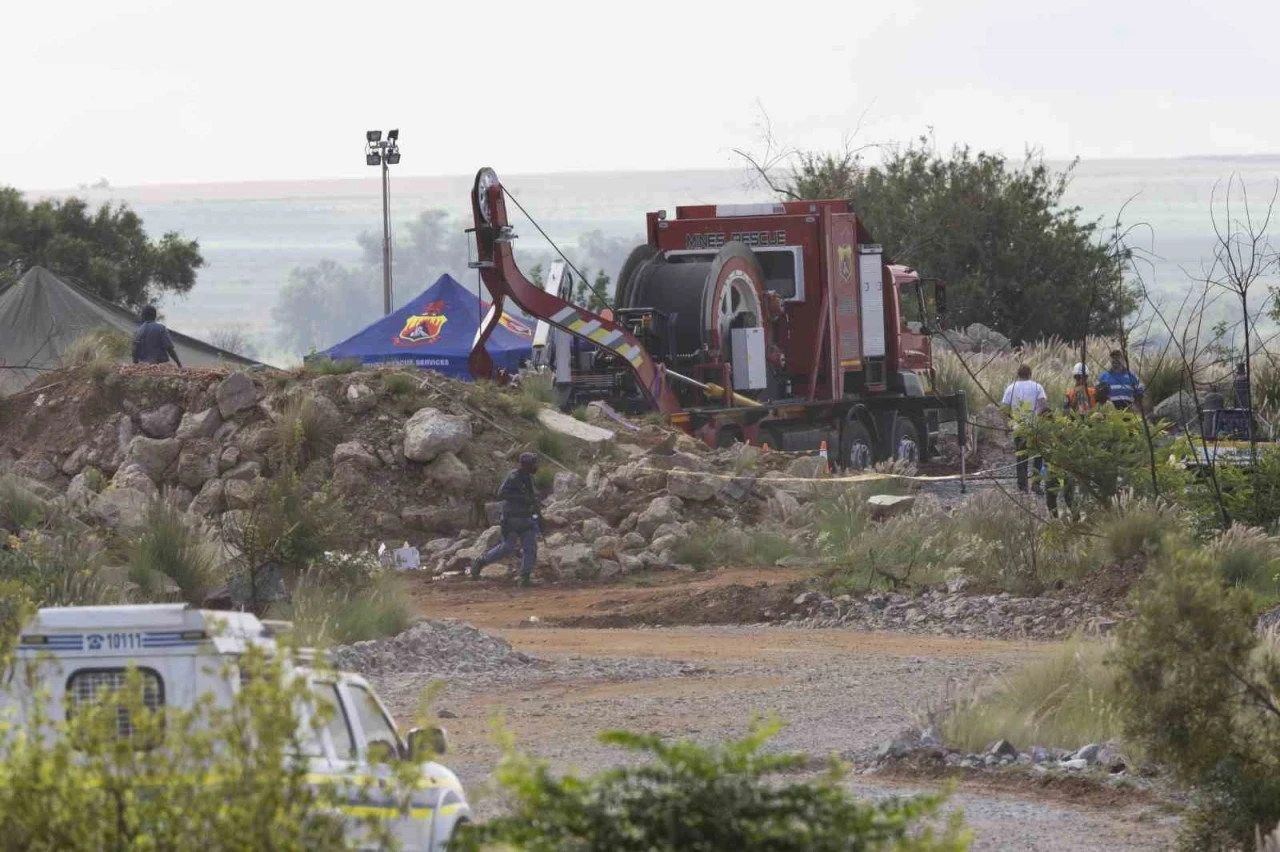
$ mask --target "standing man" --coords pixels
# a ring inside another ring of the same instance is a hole
[[[1002,400],[1002,408],[1014,424],[1026,421],[1033,423],[1037,414],[1048,411],[1047,395],[1040,384],[1032,380],[1032,368],[1027,364],[1021,364],[1017,372],[1017,379],[1006,388]],[[1042,465],[1041,458],[1027,459],[1025,438],[1014,437],[1015,453],[1018,459],[1016,468],[1018,489],[1022,493],[1028,492],[1028,466],[1029,460],[1038,478]],[[1032,490],[1038,494],[1042,491],[1038,480]]]
[[[1087,366],[1083,363],[1076,363],[1072,370],[1073,387],[1066,392],[1063,410],[1067,413],[1087,413],[1095,408],[1098,404],[1096,390],[1088,385],[1088,375]]]
[[[182,366],[169,332],[165,326],[157,321],[157,311],[153,305],[147,305],[142,310],[141,315],[142,323],[135,333],[132,348],[132,363],[163,364],[171,359],[182,370]]]
[[[1145,389],[1138,377],[1128,369],[1123,352],[1117,349],[1110,352],[1110,369],[1100,376],[1100,382],[1108,386],[1108,399],[1117,409],[1124,410],[1141,403]]]
[[[521,550],[520,586],[531,586],[531,573],[536,562],[540,519],[540,503],[536,494],[533,476],[537,473],[538,459],[535,453],[522,453],[519,458],[519,467],[509,473],[500,487],[498,495],[502,502],[501,528],[502,540],[472,564],[467,571],[470,580],[479,579],[481,568],[514,552],[517,548]]]

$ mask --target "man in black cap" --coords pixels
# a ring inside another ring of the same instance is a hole
[[[133,363],[162,364],[171,359],[181,369],[182,365],[169,332],[165,326],[157,321],[157,312],[155,306],[147,305],[142,310],[141,315],[142,323],[136,331],[133,339],[132,356]]]
[[[522,453],[519,458],[519,467],[509,473],[500,487],[498,495],[502,502],[501,530],[503,538],[498,544],[484,554],[468,568],[468,577],[477,580],[483,567],[507,556],[519,548],[522,554],[520,573],[520,585],[531,586],[531,573],[537,559],[537,543],[541,518],[540,505],[534,486],[534,476],[537,471],[538,459],[535,453]]]

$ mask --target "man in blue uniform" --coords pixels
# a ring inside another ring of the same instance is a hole
[[[537,454],[524,452],[519,458],[519,467],[509,473],[500,487],[498,495],[502,502],[501,530],[503,539],[468,568],[468,577],[477,580],[483,567],[507,556],[517,550],[521,550],[520,585],[531,586],[531,573],[536,562],[539,525],[541,520],[540,507],[534,484],[538,461]]]
[[[1118,409],[1128,409],[1136,403],[1140,405],[1145,389],[1139,378],[1128,368],[1122,350],[1115,350],[1110,353],[1110,369],[1101,375],[1099,381],[1108,387],[1107,399]]]
[[[143,308],[141,315],[142,323],[134,334],[132,349],[132,363],[162,364],[171,359],[181,370],[182,366],[170,334],[165,326],[157,321],[157,312],[154,306],[148,305]]]

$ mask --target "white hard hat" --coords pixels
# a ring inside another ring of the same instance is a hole
[[[1085,364],[1081,362],[1078,362],[1073,366],[1071,375],[1074,377],[1087,376],[1088,374],[1087,368]]]

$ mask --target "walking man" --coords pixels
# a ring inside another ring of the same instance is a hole
[[[1110,352],[1110,369],[1100,376],[1100,383],[1107,385],[1108,389],[1107,399],[1118,409],[1123,410],[1141,403],[1145,389],[1140,380],[1127,366],[1122,349]]]
[[[1043,387],[1032,379],[1032,369],[1028,364],[1021,364],[1017,372],[1017,379],[1006,388],[1002,400],[1002,407],[1015,425],[1022,422],[1033,422],[1037,414],[1048,411],[1047,396]],[[1016,468],[1018,491],[1028,492],[1028,472],[1029,462],[1038,480],[1042,466],[1041,458],[1028,459],[1025,438],[1014,437],[1015,453],[1018,459]],[[1042,491],[1037,480],[1032,490],[1038,494]]]
[[[147,305],[142,310],[141,315],[142,323],[135,333],[132,346],[132,363],[163,364],[171,359],[181,370],[182,366],[169,332],[165,326],[157,321],[157,311],[153,305]]]
[[[1088,375],[1087,366],[1082,362],[1074,365],[1072,372],[1073,386],[1066,392],[1063,409],[1066,416],[1087,414],[1095,409],[1098,403],[1096,390],[1088,385]],[[1067,508],[1074,515],[1074,483],[1069,475],[1044,463],[1043,474],[1045,478],[1045,489],[1046,505],[1051,516],[1055,518],[1059,516],[1058,506],[1060,496],[1064,501]]]
[[[507,556],[519,549],[521,553],[520,586],[531,586],[531,573],[536,562],[539,526],[541,520],[540,505],[534,486],[534,475],[537,471],[538,459],[535,453],[522,453],[519,458],[519,467],[509,473],[500,487],[498,495],[502,502],[501,528],[502,540],[477,560],[468,569],[469,579],[478,580],[483,567]]]

